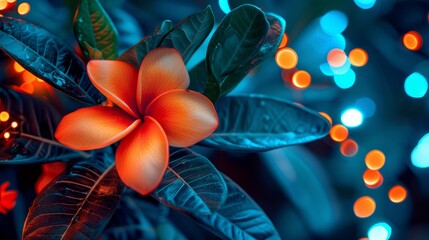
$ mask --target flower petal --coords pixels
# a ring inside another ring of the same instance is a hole
[[[93,106],[95,107],[82,108],[65,116],[59,123],[55,133],[56,139],[63,144],[68,147],[79,150],[89,150],[102,148],[110,145],[120,140],[133,130],[140,124],[141,120],[133,118],[119,108],[100,106]]]
[[[121,141],[116,152],[116,165],[118,173],[122,181],[128,186],[141,194],[145,195],[150,193],[159,185],[168,164],[169,151],[168,148],[168,142],[164,132],[159,124],[152,117],[145,117],[143,122],[140,126]]]
[[[188,90],[173,90],[159,96],[150,103],[146,110],[146,114],[152,117],[158,121],[166,133],[170,146],[181,147],[187,147],[196,143],[209,136],[218,127],[218,118],[213,105],[210,100],[200,93]]]
[[[161,94],[174,89],[186,89],[189,85],[189,76],[181,56],[177,50],[173,48],[157,48],[148,53],[143,60],[139,71],[137,89],[137,102],[141,113],[143,113],[147,105],[156,97]]]
[[[0,195],[3,191],[4,193],[9,186],[10,186],[10,182],[8,181],[3,182],[0,186]]]
[[[14,190],[10,190],[5,192],[1,195],[1,203],[4,208],[8,210],[12,210],[14,207],[16,203],[17,195],[18,197],[18,192]]]
[[[135,97],[135,90],[137,86],[137,70],[131,65],[125,62],[109,60],[90,60],[87,65],[87,70],[90,80],[99,91],[109,99],[129,114],[137,118],[139,111],[138,113],[137,103]]]
[[[5,215],[6,213],[7,215],[7,211],[6,210],[2,205],[0,201],[0,213]]]

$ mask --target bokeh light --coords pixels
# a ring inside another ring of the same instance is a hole
[[[384,166],[385,162],[385,156],[383,152],[379,150],[375,149],[368,152],[365,157],[365,163],[368,169],[374,170],[378,170],[382,168]]]
[[[352,157],[356,155],[358,151],[358,144],[352,139],[346,139],[346,140],[342,142],[340,146],[340,150],[343,156],[348,157]]]
[[[9,120],[10,116],[8,112],[7,111],[4,111],[0,112],[0,121],[5,122]]]
[[[380,222],[373,225],[368,231],[368,236],[369,240],[387,240],[391,237],[392,229],[388,224],[384,222]]]
[[[295,87],[300,88],[307,88],[311,83],[311,76],[308,72],[303,70],[299,70],[294,73],[292,77],[292,83]]]
[[[402,41],[405,47],[410,50],[415,51],[420,50],[423,44],[423,40],[421,34],[415,31],[409,31],[403,36]]]
[[[400,203],[404,201],[406,199],[407,195],[407,191],[403,186],[399,185],[395,185],[389,190],[388,195],[390,200],[394,203]]]
[[[10,137],[10,133],[9,132],[5,132],[3,135],[3,136],[5,139],[9,139]]]
[[[340,49],[336,48],[329,51],[327,57],[327,61],[331,67],[339,67],[343,66],[346,62],[347,61],[347,57],[344,51]]]
[[[337,142],[341,142],[348,138],[348,129],[344,126],[340,124],[333,125],[330,131],[330,136],[332,139],[333,140]]]
[[[349,54],[348,59],[349,57],[350,63],[354,66],[360,67],[365,66],[368,60],[368,55],[366,51],[364,49],[360,48],[355,48],[350,51]]]
[[[293,49],[289,48],[283,48],[278,50],[275,57],[277,65],[282,68],[285,69],[291,69],[295,67],[297,65],[298,61],[298,56],[296,52]]]
[[[327,13],[321,17],[320,21],[320,25],[322,29],[325,33],[334,35],[335,34],[339,34],[341,33],[347,28],[348,22],[347,16],[342,12],[337,10],[332,10]]]
[[[417,145],[413,150],[411,153],[411,161],[414,166],[420,168],[428,168],[429,166],[429,134],[425,134],[420,140]]]
[[[30,11],[30,4],[26,2],[24,2],[20,4],[19,5],[17,9],[18,13],[21,15],[25,15],[29,13]]]
[[[355,4],[362,9],[369,9],[373,7],[375,5],[376,1],[377,0],[354,0]]]
[[[428,83],[426,78],[421,74],[417,72],[414,72],[406,78],[404,85],[404,88],[407,95],[413,98],[421,98],[425,95],[428,90]]]
[[[280,49],[286,47],[288,41],[288,37],[286,33],[284,33],[280,44],[278,48]]]
[[[356,75],[354,71],[353,70],[349,68],[345,73],[341,74],[336,74],[334,77],[334,81],[337,86],[342,89],[346,89],[351,88],[354,84],[356,79]]]
[[[363,180],[365,184],[370,185],[374,185],[378,183],[382,178],[382,177],[381,173],[377,170],[374,170],[368,169],[364,172],[363,176]]]
[[[9,3],[5,0],[0,0],[0,10],[3,10],[7,8],[8,4]]]
[[[15,121],[14,120],[11,124],[12,129],[13,128],[17,128],[18,127],[18,123]]]
[[[372,198],[368,196],[363,196],[356,200],[353,206],[354,215],[360,218],[366,218],[370,216],[375,212],[376,208],[376,203],[373,198]]]
[[[219,0],[218,3],[221,10],[226,14],[228,14],[231,10],[229,5],[228,0]]]
[[[365,118],[372,117],[374,114],[376,110],[376,105],[372,99],[365,97],[359,99],[355,102],[354,107],[360,110],[364,116]]]
[[[341,123],[347,127],[357,127],[361,125],[363,121],[363,116],[361,112],[357,109],[353,108],[351,108],[344,111],[341,116]]]

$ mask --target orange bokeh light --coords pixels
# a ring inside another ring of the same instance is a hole
[[[332,139],[333,140],[337,142],[341,142],[348,138],[348,129],[344,126],[340,124],[336,124],[331,128],[330,135]]]
[[[407,191],[403,186],[399,185],[396,185],[390,189],[388,193],[389,198],[392,202],[396,203],[400,203],[404,201],[406,199],[407,195]]]
[[[20,4],[19,5],[17,9],[17,12],[21,15],[25,15],[29,13],[30,12],[30,8],[31,8],[29,3],[25,2],[24,2]]]
[[[283,69],[290,69],[294,68],[297,64],[298,60],[298,56],[296,52],[293,49],[289,48],[282,48],[277,51],[275,58],[277,65]]]
[[[352,50],[351,50],[349,54],[349,58],[350,62],[353,66],[361,67],[365,65],[367,63],[368,59],[368,55],[366,51],[364,49],[360,48],[356,48]]]
[[[8,6],[8,2],[5,0],[0,0],[0,10],[3,10],[7,8]]]
[[[331,126],[332,126],[332,119],[327,113],[323,112],[319,112],[320,116],[321,115],[328,120]]]
[[[374,213],[376,208],[376,204],[374,200],[371,197],[367,196],[363,196],[355,201],[353,208],[354,212],[355,215],[360,218],[366,218],[370,216]]]
[[[18,62],[14,62],[14,63],[13,67],[16,72],[19,73],[23,72],[25,70]]]
[[[422,47],[423,41],[422,37],[418,32],[414,31],[409,31],[403,36],[402,41],[405,47],[410,50],[415,51],[419,50]]]
[[[352,157],[356,155],[358,151],[358,144],[352,139],[348,139],[341,143],[340,150],[343,155],[347,157]]]
[[[382,176],[380,172],[378,170],[374,170],[368,169],[364,172],[363,177],[363,179],[365,183],[365,184],[369,185],[373,185],[377,183],[381,180]]]
[[[383,167],[385,163],[385,156],[383,152],[379,150],[375,149],[376,150],[370,150],[372,151],[368,152],[365,158],[365,163],[368,168],[372,170],[377,170]]]
[[[340,67],[344,65],[346,63],[347,57],[344,51],[340,49],[337,48],[330,50],[327,56],[327,61],[331,67]]]
[[[295,87],[300,88],[307,88],[311,83],[311,75],[307,72],[303,70],[299,70],[294,73],[292,77],[292,83]]]
[[[7,111],[4,111],[0,112],[0,121],[5,122],[9,120],[10,116],[8,112]]]
[[[280,44],[278,48],[280,48],[278,49],[286,47],[288,41],[288,37],[286,33],[284,33]]]

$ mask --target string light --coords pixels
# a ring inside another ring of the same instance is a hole
[[[4,111],[0,112],[0,121],[4,122],[8,121],[10,116],[8,112]]]
[[[5,139],[9,139],[10,137],[10,133],[9,132],[5,132],[4,135],[3,135]]]
[[[17,128],[18,127],[18,123],[15,121],[14,120],[11,124],[12,129],[13,128]]]

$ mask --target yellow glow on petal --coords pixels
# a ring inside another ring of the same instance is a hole
[[[30,11],[30,4],[26,2],[24,2],[20,4],[19,5],[17,9],[18,13],[21,15],[25,15],[29,13]]]
[[[4,111],[3,110],[0,114],[0,121],[4,122],[8,121],[10,116],[8,112]]]

